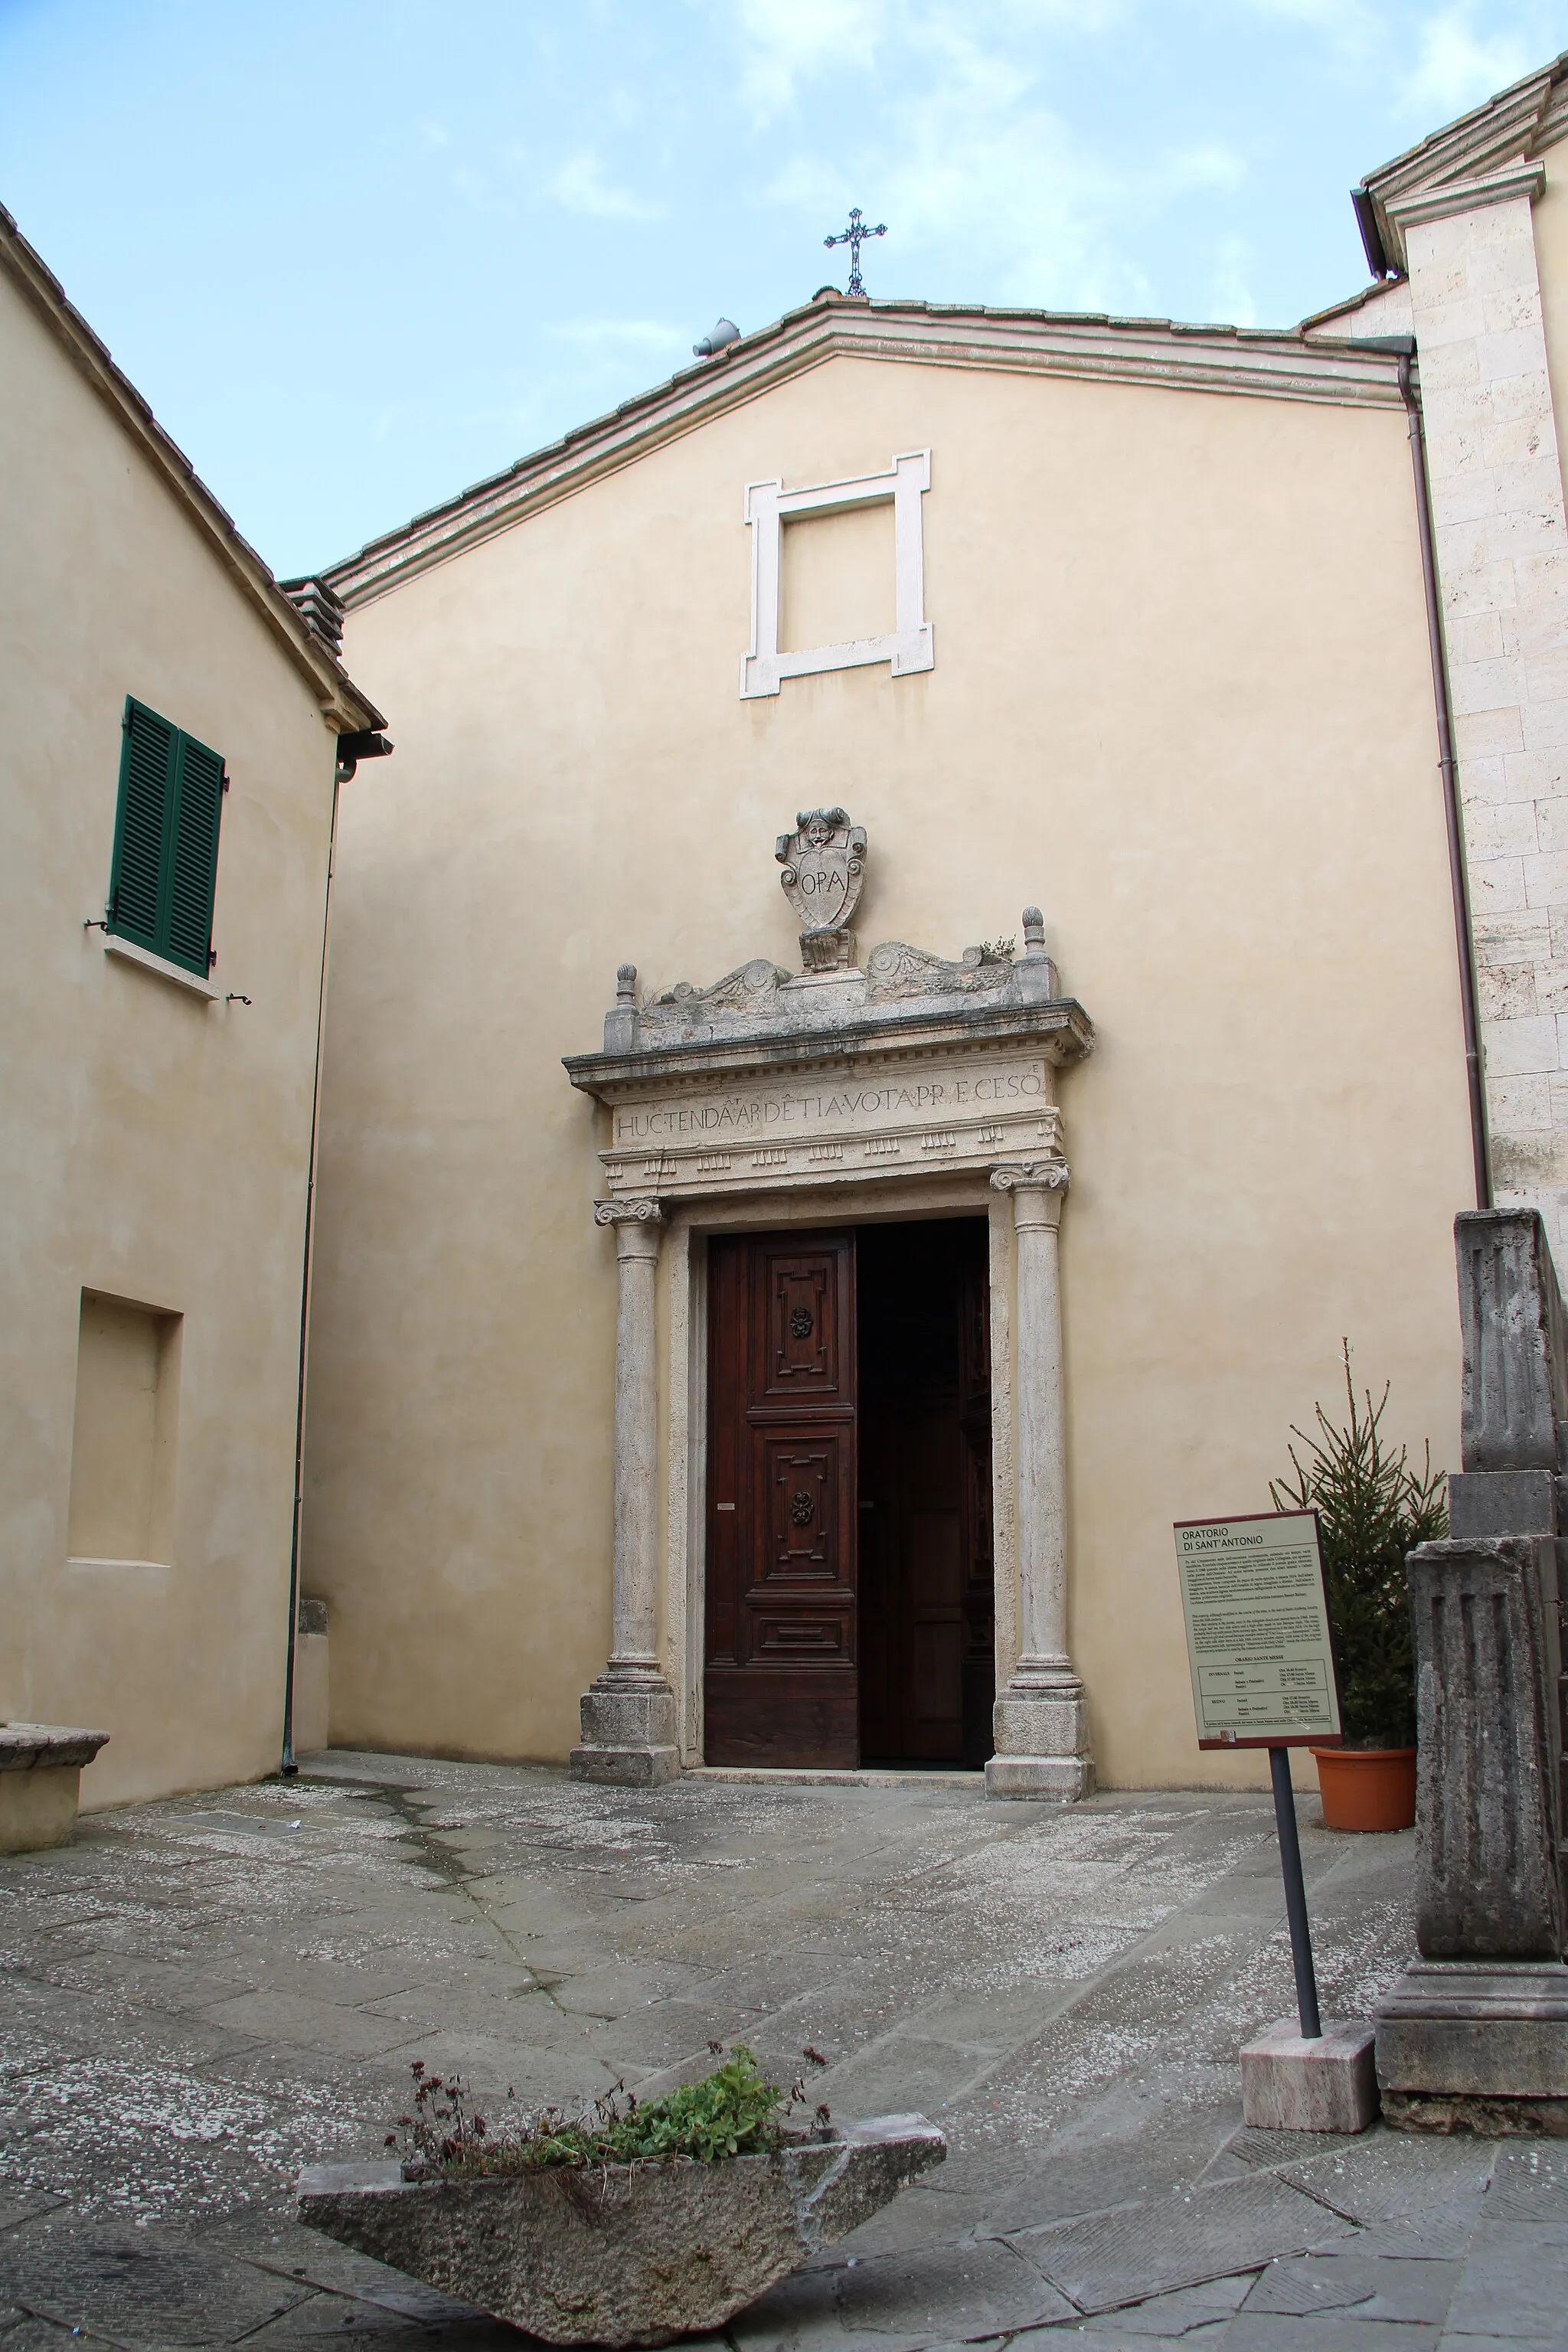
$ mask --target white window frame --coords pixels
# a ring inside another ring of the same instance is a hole
[[[932,669],[934,664],[933,632],[923,613],[922,497],[931,485],[930,448],[896,456],[886,472],[786,492],[781,479],[751,483],[745,491],[744,520],[752,530],[752,642],[741,666],[741,698],[777,695],[784,678],[889,662],[893,677]],[[779,650],[780,583],[783,525],[789,519],[853,510],[889,502],[894,509],[895,625],[892,634],[784,653]]]

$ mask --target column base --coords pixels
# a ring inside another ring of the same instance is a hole
[[[986,1794],[994,1798],[1036,1798],[1064,1803],[1075,1802],[1093,1793],[1096,1781],[1091,1759],[1081,1757],[992,1757],[985,1765]]]
[[[584,1694],[580,1704],[581,1744],[571,1752],[568,1769],[574,1780],[641,1788],[661,1785],[679,1776],[681,1767],[676,1735],[674,1695],[661,1675],[642,1670],[617,1670],[612,1665]]]
[[[1532,2113],[1562,2115],[1568,2107],[1568,1966],[1553,1961],[1433,1961],[1415,1959],[1374,2011],[1376,2067],[1386,2118],[1394,2127],[1436,2130],[1483,2127],[1478,2118]],[[1550,2121],[1540,2127],[1558,2135],[1563,2124]],[[1497,2127],[1528,2130],[1528,2121]]]
[[[988,1796],[1034,1798],[1066,1803],[1077,1801],[1092,1793],[1095,1782],[1081,1685],[1070,1677],[1034,1679],[1025,1667],[994,1703],[993,1716],[994,1752],[985,1767]]]

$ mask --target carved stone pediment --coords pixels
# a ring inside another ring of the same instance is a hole
[[[711,1030],[715,1020],[731,1013],[751,1019],[776,1017],[780,990],[789,982],[792,974],[765,959],[752,960],[705,989],[682,981],[643,1005],[639,1025],[649,1045]]]
[[[869,951],[865,967],[868,998],[876,1003],[961,995],[1004,1000],[1016,993],[1015,967],[1012,957],[978,947],[967,949],[959,961],[952,962],[900,941],[887,941]]]
[[[864,968],[792,974],[766,959],[753,959],[704,988],[682,980],[636,1007],[634,967],[622,967],[623,989],[605,1027],[607,1052],[655,1051],[665,1046],[802,1032],[818,1034],[894,1012],[914,1015],[924,1005],[935,1013],[963,1001],[979,1010],[1057,1001],[1057,968],[1033,940],[1019,957],[999,949],[971,947],[952,961],[902,941],[882,942],[869,952]]]

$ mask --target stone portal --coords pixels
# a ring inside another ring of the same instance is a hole
[[[708,1705],[721,1746],[778,1709],[790,1677],[810,1684],[835,1759],[852,1762],[858,1558],[855,1367],[841,1327],[830,1363],[822,1314],[853,1257],[847,1230],[883,1219],[986,1214],[994,1704],[987,1780],[993,1794],[1075,1799],[1093,1787],[1084,1693],[1068,1655],[1059,1229],[1068,1184],[1056,1074],[1091,1051],[1094,1031],[1081,1005],[1060,992],[1037,909],[1026,908],[1023,947],[973,947],[953,962],[895,940],[872,949],[864,964],[788,972],[758,959],[704,989],[685,983],[639,1003],[635,968],[622,967],[601,1053],[567,1058],[570,1080],[609,1111],[597,1220],[616,1230],[618,1256],[613,1656],[583,1703],[583,1739],[572,1765],[579,1777],[646,1783],[703,1758]],[[798,1230],[748,1308],[745,1427],[752,1494],[722,1492],[700,1396],[709,1336],[700,1301],[757,1263],[724,1237],[787,1226]],[[741,1650],[720,1645],[709,1684],[709,1580],[735,1594],[761,1713],[750,1717],[724,1690],[720,1655],[742,1674]],[[661,1244],[669,1249],[669,1357],[660,1361],[657,1306]],[[955,1706],[961,1750],[990,1745],[963,1723],[963,1675]]]

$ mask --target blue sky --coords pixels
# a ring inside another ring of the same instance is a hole
[[[320,566],[676,370],[720,311],[753,329],[846,274],[821,242],[854,203],[890,227],[864,262],[870,293],[1281,325],[1350,293],[1366,275],[1345,191],[1366,171],[1568,45],[1568,4],[1393,0],[0,0],[0,197],[266,560],[283,574]]]

